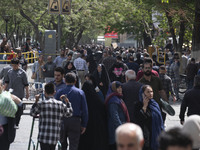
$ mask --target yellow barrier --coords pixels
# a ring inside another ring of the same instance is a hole
[[[30,52],[24,52],[21,54],[25,56],[24,57],[27,61],[29,63],[34,63],[35,60],[36,62],[39,56],[39,53],[36,51],[32,51]],[[0,55],[13,55],[13,58],[16,58],[17,54],[18,53],[0,53]],[[0,62],[9,62],[12,60],[0,60]]]
[[[166,59],[166,53],[161,51],[161,53],[158,48],[157,55],[157,59],[158,63],[165,65]]]

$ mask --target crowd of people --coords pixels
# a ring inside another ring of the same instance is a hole
[[[31,109],[31,115],[35,116],[39,114],[39,130],[38,139],[42,150],[54,150],[58,141],[61,141],[62,149],[77,150],[159,150],[172,150],[167,147],[183,147],[189,148],[188,150],[200,148],[199,144],[194,144],[198,139],[191,138],[197,134],[191,134],[187,136],[189,128],[184,119],[187,106],[188,108],[188,116],[195,115],[197,124],[193,123],[194,129],[194,133],[200,133],[200,125],[199,121],[200,109],[200,77],[199,73],[200,63],[196,63],[194,58],[191,58],[190,52],[187,51],[180,56],[180,54],[166,48],[166,63],[158,62],[156,52],[151,58],[146,49],[124,48],[112,48],[101,46],[88,45],[79,47],[72,50],[68,48],[60,50],[60,55],[53,60],[52,56],[47,56],[46,61],[44,55],[39,56],[38,61],[34,62],[32,69],[32,79],[37,83],[46,83],[44,89],[44,100],[39,101],[40,95],[36,95],[35,102]],[[23,112],[21,99],[29,97],[27,75],[25,71],[26,65],[22,65],[20,59],[17,57],[11,60],[11,65],[6,66],[2,71],[0,75],[2,82],[2,91],[12,89],[10,92],[21,100],[17,102],[18,110],[11,127],[9,121],[10,117],[0,114],[0,125],[4,130],[0,136],[0,145],[6,143],[3,149],[8,150],[10,144],[14,139],[10,140],[9,133],[19,127],[20,118]],[[180,122],[186,128],[182,129],[176,129],[165,132],[165,122],[167,114],[163,111],[163,107],[161,99],[168,103],[170,100],[177,101],[181,101]],[[186,74],[187,90],[182,100],[179,96],[180,72]],[[42,88],[42,84],[35,84],[35,88]],[[185,145],[179,144],[185,141]],[[19,54],[20,58],[23,57]]]

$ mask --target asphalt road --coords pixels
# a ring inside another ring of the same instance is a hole
[[[22,116],[19,128],[17,131],[16,137],[14,142],[11,145],[10,150],[26,150],[28,149],[28,145],[31,128],[32,122],[32,117],[27,114],[31,111],[30,110],[31,105],[29,105],[25,108],[27,109],[24,111],[26,115],[24,115]],[[176,126],[177,127],[181,127],[179,118],[180,106],[180,102],[170,102],[170,103],[175,110],[175,116],[171,116],[167,115],[166,120],[165,127],[167,131],[169,129]],[[38,127],[38,120],[35,121],[33,136],[33,140],[36,144],[37,141]],[[31,147],[31,150],[33,149],[32,145]],[[40,148],[37,149],[40,150]]]

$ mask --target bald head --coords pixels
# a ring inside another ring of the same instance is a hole
[[[142,150],[142,149],[144,142],[143,133],[141,129],[138,125],[131,123],[127,123],[120,126],[116,129],[116,136],[117,150]]]
[[[136,75],[135,71],[131,70],[128,70],[125,72],[126,82],[130,80],[135,80],[136,79]]]

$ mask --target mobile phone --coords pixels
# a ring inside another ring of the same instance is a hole
[[[143,92],[142,97],[144,101],[145,98],[145,94]]]

